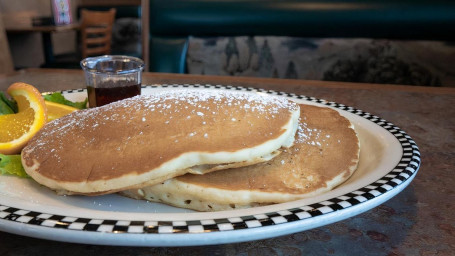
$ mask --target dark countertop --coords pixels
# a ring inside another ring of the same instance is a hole
[[[455,247],[455,180],[455,88],[433,88],[386,85],[358,84],[314,81],[179,75],[165,74],[145,74],[143,84],[160,83],[195,83],[226,84],[257,87],[306,95],[337,102],[369,112],[395,124],[412,137],[419,147],[421,154],[421,166],[417,175],[408,187],[389,201],[371,210],[340,222],[303,232],[265,240],[224,245],[168,248],[116,247],[65,243],[31,238],[0,232],[0,255],[34,255],[38,254],[53,255],[186,255],[300,255],[304,254],[321,255],[454,255]],[[33,69],[10,76],[0,77],[0,90],[5,91],[11,82],[21,81],[30,83],[42,91],[84,88],[84,79],[80,71],[64,70],[45,70]]]

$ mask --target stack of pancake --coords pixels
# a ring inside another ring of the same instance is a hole
[[[234,91],[185,89],[163,91],[124,100],[101,107],[76,112],[49,123],[32,139],[22,153],[22,162],[27,173],[39,183],[48,187],[60,194],[98,195],[118,192],[126,196],[202,211],[235,209],[290,201],[318,194],[329,190],[345,181],[357,168],[359,157],[359,142],[352,124],[335,110],[307,105],[299,105],[285,98],[263,94]]]

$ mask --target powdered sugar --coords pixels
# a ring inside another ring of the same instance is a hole
[[[236,105],[235,106],[241,105],[245,109],[251,109],[255,112],[260,112],[269,111],[272,113],[277,113],[278,108],[289,108],[295,110],[298,106],[295,104],[282,97],[277,97],[269,95],[257,93],[249,93],[232,91],[210,90],[201,90],[187,89],[185,90],[169,90],[157,92],[151,95],[143,96],[138,96],[128,99],[107,105],[106,108],[122,105],[126,107],[132,107],[137,106],[137,98],[143,98],[143,105],[151,110],[160,109],[162,110],[171,108],[169,102],[172,104],[185,104],[185,109],[192,107],[199,110],[195,113],[199,116],[204,115],[202,110],[210,111],[210,108],[200,102],[212,101],[216,103],[222,103],[228,106]]]
[[[49,140],[59,141],[66,136],[76,138],[80,136],[90,136],[92,131],[94,135],[98,129],[105,129],[105,125],[111,125],[119,122],[124,124],[137,126],[139,122],[144,124],[143,128],[136,128],[132,134],[122,135],[125,131],[114,131],[124,137],[124,143],[128,143],[128,137],[133,136],[140,137],[151,122],[161,122],[161,125],[185,125],[184,121],[194,123],[193,119],[198,119],[198,123],[208,127],[219,121],[222,117],[231,122],[240,122],[241,120],[236,118],[238,113],[230,113],[232,109],[255,116],[258,118],[273,119],[284,110],[291,112],[298,108],[297,104],[284,98],[261,93],[256,93],[236,91],[218,90],[183,89],[157,91],[150,95],[137,96],[96,108],[78,111],[49,123],[37,138],[46,138],[46,143],[37,142],[27,149],[32,151],[34,147],[45,146],[44,144],[49,144]],[[84,147],[95,145],[101,141],[110,141],[109,137],[103,138],[98,135],[86,141]],[[193,137],[207,138],[211,135],[203,131],[190,130],[188,136]],[[60,143],[54,143],[53,147],[61,147]],[[253,125],[247,120],[249,126]],[[182,112],[186,115],[181,116]],[[155,118],[158,116],[163,118]]]
[[[307,143],[305,144],[321,147],[321,142],[324,142],[326,137],[321,136],[321,130],[319,130],[315,128],[308,127],[307,123],[301,121],[298,126],[296,142],[299,143]]]

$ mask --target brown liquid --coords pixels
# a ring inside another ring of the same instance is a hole
[[[87,85],[87,89],[89,104],[90,107],[95,107],[105,105],[109,103],[138,95],[140,95],[141,89],[141,84],[135,84],[131,85],[123,86],[119,87],[101,88],[95,88]]]

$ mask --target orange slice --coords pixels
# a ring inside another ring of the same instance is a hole
[[[47,108],[48,120],[49,121],[51,121],[78,110],[79,109],[69,106],[58,103],[47,101],[45,101],[45,104]]]
[[[28,84],[22,83],[14,83],[7,89],[7,93],[12,96],[18,105],[18,113],[3,115],[0,116],[0,154],[18,154],[26,144],[44,125],[47,121],[47,109],[43,98],[38,90],[34,87]]]

